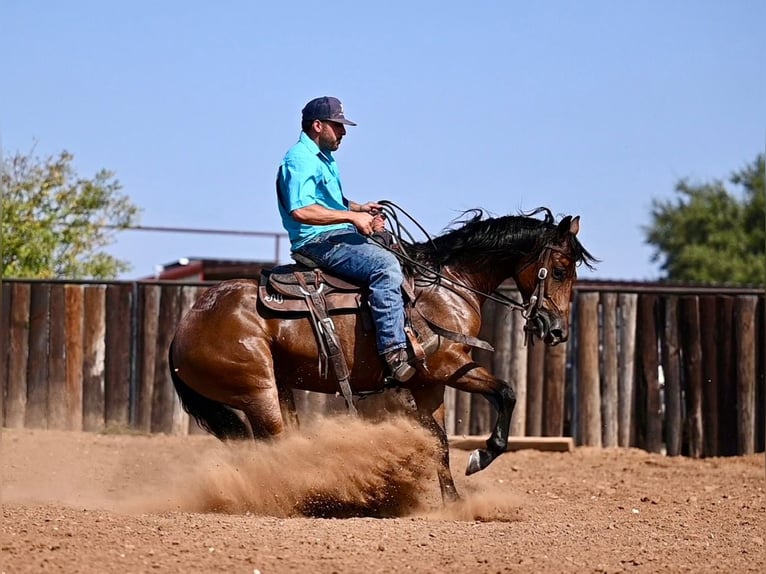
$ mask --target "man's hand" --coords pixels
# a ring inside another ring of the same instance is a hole
[[[368,236],[372,234],[374,230],[375,217],[369,212],[357,211],[349,212],[352,222],[360,233],[366,236]]]

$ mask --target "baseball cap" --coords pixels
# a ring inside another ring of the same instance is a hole
[[[303,121],[323,120],[330,121],[352,126],[356,126],[357,124],[345,118],[341,101],[335,97],[325,96],[310,100],[302,110],[302,117]]]

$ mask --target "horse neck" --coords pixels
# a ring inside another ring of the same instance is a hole
[[[459,265],[449,265],[444,267],[448,275],[454,277],[459,283],[467,286],[474,291],[470,291],[470,297],[476,301],[480,308],[486,299],[486,295],[493,293],[504,281],[512,277],[518,261],[514,260],[489,266],[479,271],[471,271]]]

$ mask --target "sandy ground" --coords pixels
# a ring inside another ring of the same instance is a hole
[[[155,572],[272,574],[290,572],[338,573],[417,572],[766,572],[766,501],[763,456],[696,460],[664,457],[635,450],[578,449],[572,453],[545,453],[528,450],[505,454],[486,470],[470,477],[462,476],[468,453],[452,450],[453,471],[465,500],[447,508],[441,505],[431,460],[432,442],[421,431],[398,419],[378,425],[345,419],[324,421],[276,443],[230,447],[204,436],[181,437],[117,435],[4,429],[0,442],[3,518],[0,528],[1,571],[5,573],[50,572],[115,573]]]

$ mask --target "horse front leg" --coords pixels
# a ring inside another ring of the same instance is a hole
[[[460,499],[450,470],[449,447],[448,438],[445,427],[444,390],[444,385],[436,385],[411,390],[417,411],[418,421],[437,438],[439,446],[439,453],[437,473],[443,503],[453,502]]]
[[[508,443],[511,418],[516,402],[515,390],[507,382],[495,377],[479,364],[469,360],[451,374],[448,379],[448,385],[462,391],[482,394],[496,410],[498,416],[495,426],[486,443],[486,449],[476,449],[469,456],[465,475],[471,475],[487,467],[493,460],[506,451]]]

